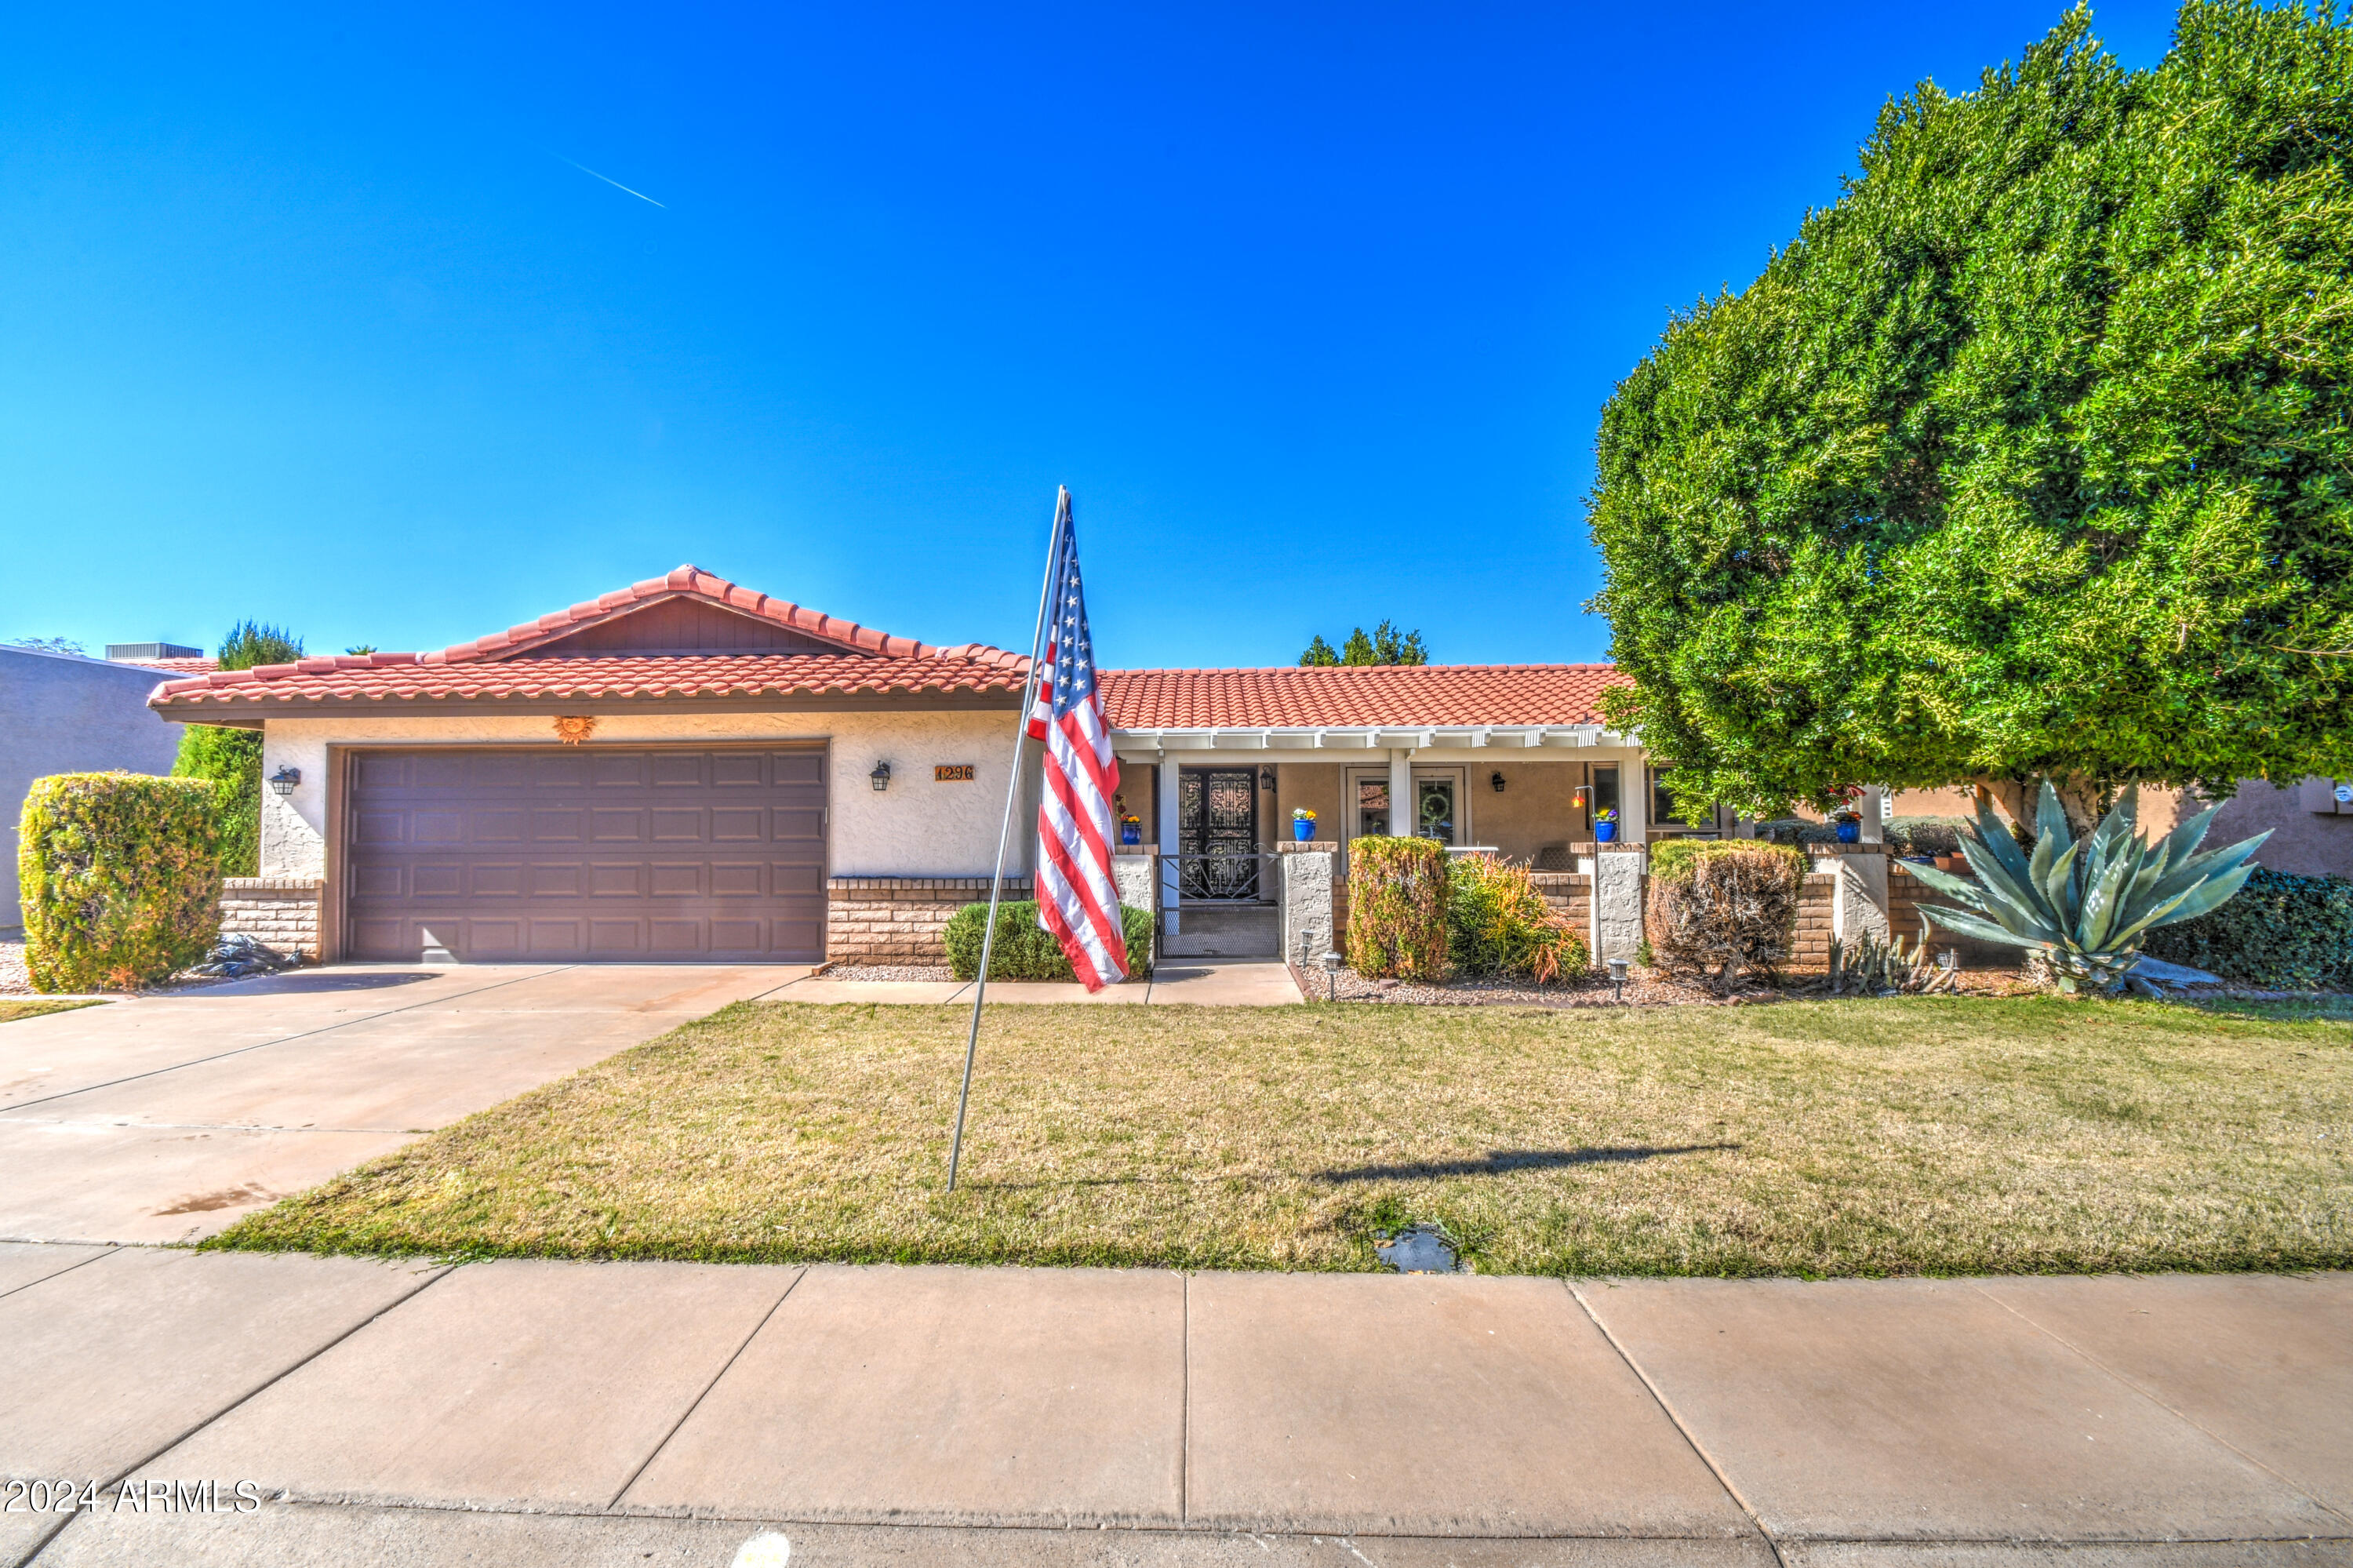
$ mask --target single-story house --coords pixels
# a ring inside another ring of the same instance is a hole
[[[34,779],[63,772],[115,771],[167,774],[176,757],[182,730],[160,718],[147,703],[159,672],[152,663],[130,663],[132,657],[170,645],[152,644],[111,647],[105,661],[47,649],[0,646],[0,931],[13,931],[22,924],[16,851],[23,802]]]
[[[167,719],[261,729],[265,776],[259,875],[231,887],[240,910],[275,905],[266,928],[325,958],[400,960],[880,960],[938,957],[939,927],[953,910],[988,893],[1027,657],[983,643],[935,646],[842,620],[686,567],[478,641],[433,652],[330,657],[164,681],[150,702]],[[1638,744],[1604,727],[1596,703],[1617,675],[1608,664],[1102,671],[1101,683],[1122,772],[1118,806],[1136,825],[1120,875],[1128,899],[1159,915],[1166,954],[1276,953],[1329,938],[1351,839],[1403,829],[1532,863],[1564,906],[1582,901],[1604,954],[1640,940],[1639,851],[1657,837],[1742,832],[1727,815],[1683,822]],[[1039,780],[1038,747],[1023,747],[1008,876],[1026,894]],[[1293,810],[1315,811],[1319,871],[1294,874]],[[1595,811],[1617,809],[1617,848],[1596,845]],[[1617,883],[1597,863],[1632,861],[1634,907]],[[1304,883],[1318,882],[1324,914],[1301,924]],[[1887,909],[1884,857],[1866,880]]]

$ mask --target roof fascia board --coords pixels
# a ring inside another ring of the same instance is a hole
[[[166,720],[235,727],[254,727],[269,720],[383,715],[406,717],[590,715],[600,716],[872,711],[1018,711],[1019,694],[955,694],[920,689],[898,694],[797,698],[634,699],[602,696],[512,701],[500,699],[445,700],[345,699],[342,700],[266,699],[158,708]]]

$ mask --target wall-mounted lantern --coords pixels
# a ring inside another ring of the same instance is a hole
[[[872,789],[878,792],[887,791],[891,778],[891,767],[887,761],[878,761],[870,777]]]
[[[1260,778],[1261,789],[1272,793],[1277,789],[1277,774],[1271,765],[1261,768]]]
[[[299,769],[289,766],[282,766],[267,780],[273,792],[281,797],[290,796],[301,782],[301,775]]]
[[[1491,787],[1497,793],[1504,792],[1506,785],[1504,775],[1499,770],[1495,770],[1491,776]]]

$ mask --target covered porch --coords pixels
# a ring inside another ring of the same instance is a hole
[[[1735,824],[1721,812],[1698,821],[1683,821],[1637,745],[1594,724],[1567,726],[1164,728],[1113,731],[1122,768],[1121,811],[1138,820],[1129,855],[1151,857],[1166,951],[1175,956],[1274,954],[1281,943],[1274,858],[1295,842],[1294,811],[1314,812],[1314,842],[1332,847],[1336,896],[1344,903],[1348,844],[1358,836],[1397,834],[1433,838],[1458,853],[1488,853],[1547,874],[1590,872],[1599,812],[1617,811],[1615,843],[1635,850],[1664,837],[1728,835]]]

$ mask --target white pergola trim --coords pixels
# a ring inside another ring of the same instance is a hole
[[[1113,730],[1113,747],[1122,751],[1365,750],[1506,747],[1627,747],[1637,743],[1598,725],[1575,726],[1323,726],[1218,728],[1139,728]]]

